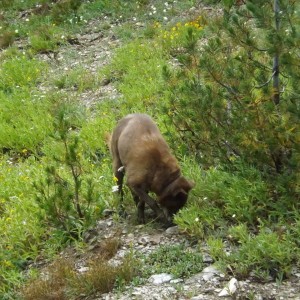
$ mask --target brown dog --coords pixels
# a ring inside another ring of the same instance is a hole
[[[172,217],[179,209],[183,207],[187,200],[189,191],[193,188],[194,183],[184,178],[181,174],[177,161],[174,156],[170,154],[170,149],[165,141],[158,128],[148,115],[144,114],[130,114],[119,121],[112,134],[110,147],[113,160],[113,171],[118,180],[118,188],[123,201],[123,193],[122,189],[123,179],[126,170],[127,183],[133,195],[133,197],[138,209],[138,222],[145,223],[144,212],[145,203],[147,203],[161,220],[170,222]],[[156,201],[149,196],[147,192],[153,192],[157,195],[159,203],[163,211],[163,214]]]

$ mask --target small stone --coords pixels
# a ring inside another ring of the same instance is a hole
[[[142,245],[145,245],[149,243],[149,237],[147,236],[142,236],[142,237],[138,239],[138,243]]]
[[[167,289],[168,293],[173,294],[175,294],[177,292],[175,288],[171,286],[167,287]]]
[[[212,257],[210,255],[205,253],[204,255],[203,253],[203,262],[206,263],[212,263],[213,261]]]
[[[165,234],[168,235],[174,235],[179,233],[179,231],[178,226],[174,226],[172,227],[168,227],[170,228],[166,229]]]
[[[236,278],[232,278],[227,285],[218,295],[220,297],[225,297],[233,295],[236,291],[238,287],[238,282]]]
[[[146,225],[142,224],[137,225],[135,226],[137,230],[136,231],[137,233],[139,229],[141,229]]]
[[[127,235],[128,239],[134,239],[134,234],[132,233],[130,233]]]
[[[89,269],[89,267],[81,267],[77,270],[79,273],[83,273],[88,271]]]
[[[162,236],[160,235],[153,235],[155,236],[151,236],[149,239],[149,242],[154,245],[156,245],[160,243]]]
[[[220,276],[221,272],[215,267],[212,265],[210,266],[209,266],[204,269],[200,273],[196,274],[187,280],[187,283],[198,282],[202,280],[207,281],[211,280],[213,277],[217,275]]]
[[[156,274],[151,276],[148,280],[150,283],[157,285],[171,281],[173,277],[172,275],[166,273],[162,273],[160,274]]]

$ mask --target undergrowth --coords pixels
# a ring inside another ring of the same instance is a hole
[[[253,276],[259,279],[289,277],[293,265],[299,265],[300,257],[299,171],[298,120],[298,87],[297,74],[298,40],[293,38],[300,28],[292,8],[284,11],[291,17],[283,20],[294,24],[292,33],[285,36],[289,51],[282,54],[286,76],[282,93],[285,100],[274,108],[270,83],[271,40],[272,34],[258,34],[252,41],[252,33],[262,33],[262,28],[247,32],[255,24],[237,22],[251,12],[223,13],[231,22],[225,22],[220,15],[208,16],[194,8],[196,1],[66,1],[25,1],[1,1],[0,8],[0,208],[0,299],[15,299],[16,291],[23,283],[28,265],[39,258],[50,260],[68,244],[82,242],[81,235],[101,217],[104,208],[115,208],[117,200],[111,189],[115,184],[111,169],[111,159],[105,140],[118,119],[131,112],[146,112],[154,118],[181,165],[183,174],[196,182],[187,205],[174,218],[180,230],[196,239],[208,241],[211,256],[230,273],[240,278]],[[119,267],[110,267],[106,258],[100,257],[89,263],[89,272],[76,274],[73,261],[57,261],[47,271],[49,281],[32,272],[30,281],[22,290],[28,299],[46,299],[47,292],[58,292],[53,297],[68,299],[82,293],[90,295],[115,288],[135,279],[138,266],[133,253]],[[81,64],[54,73],[50,71],[62,46],[73,47],[75,33],[90,32],[89,22],[100,16],[103,21],[91,29],[106,36],[112,34],[124,43],[115,53],[110,64],[92,73]],[[153,272],[171,272],[180,278],[201,270],[202,264],[201,256],[178,246],[161,248],[146,259],[145,278]],[[97,91],[104,79],[116,86],[121,96],[116,99],[104,99],[90,108],[81,104],[81,93]],[[235,39],[234,31],[242,29],[241,34],[246,34],[249,49]],[[251,48],[259,39],[259,46],[268,46],[270,50],[262,55]],[[181,257],[179,264],[175,264],[175,257]],[[159,260],[166,254],[167,259]]]

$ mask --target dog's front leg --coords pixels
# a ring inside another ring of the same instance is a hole
[[[145,224],[145,216],[144,212],[145,206],[145,202],[141,200],[139,200],[139,202],[137,204],[138,218],[138,222],[141,224]]]
[[[140,198],[139,204],[142,202],[147,203],[149,206],[155,213],[160,220],[164,222],[166,221],[166,217],[163,212],[159,207],[156,201],[152,198],[141,188],[134,187],[133,190],[136,195]]]
[[[141,224],[145,224],[145,218],[144,214],[145,202],[141,200],[139,196],[132,190],[131,190],[133,198],[137,208],[137,215],[138,223]]]

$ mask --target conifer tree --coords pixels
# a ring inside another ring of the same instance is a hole
[[[255,166],[270,178],[271,183],[276,177],[283,181],[285,190],[299,191],[300,183],[299,165],[300,161],[300,104],[299,66],[300,50],[300,2],[293,0],[248,0],[242,1],[222,0],[223,15],[216,18],[205,28],[205,37],[197,43],[197,64],[189,58],[195,55],[195,50],[186,46],[177,57],[182,64],[175,74],[165,74],[170,86],[170,113],[180,135],[197,154],[204,165],[220,163],[231,167],[237,159]]]

